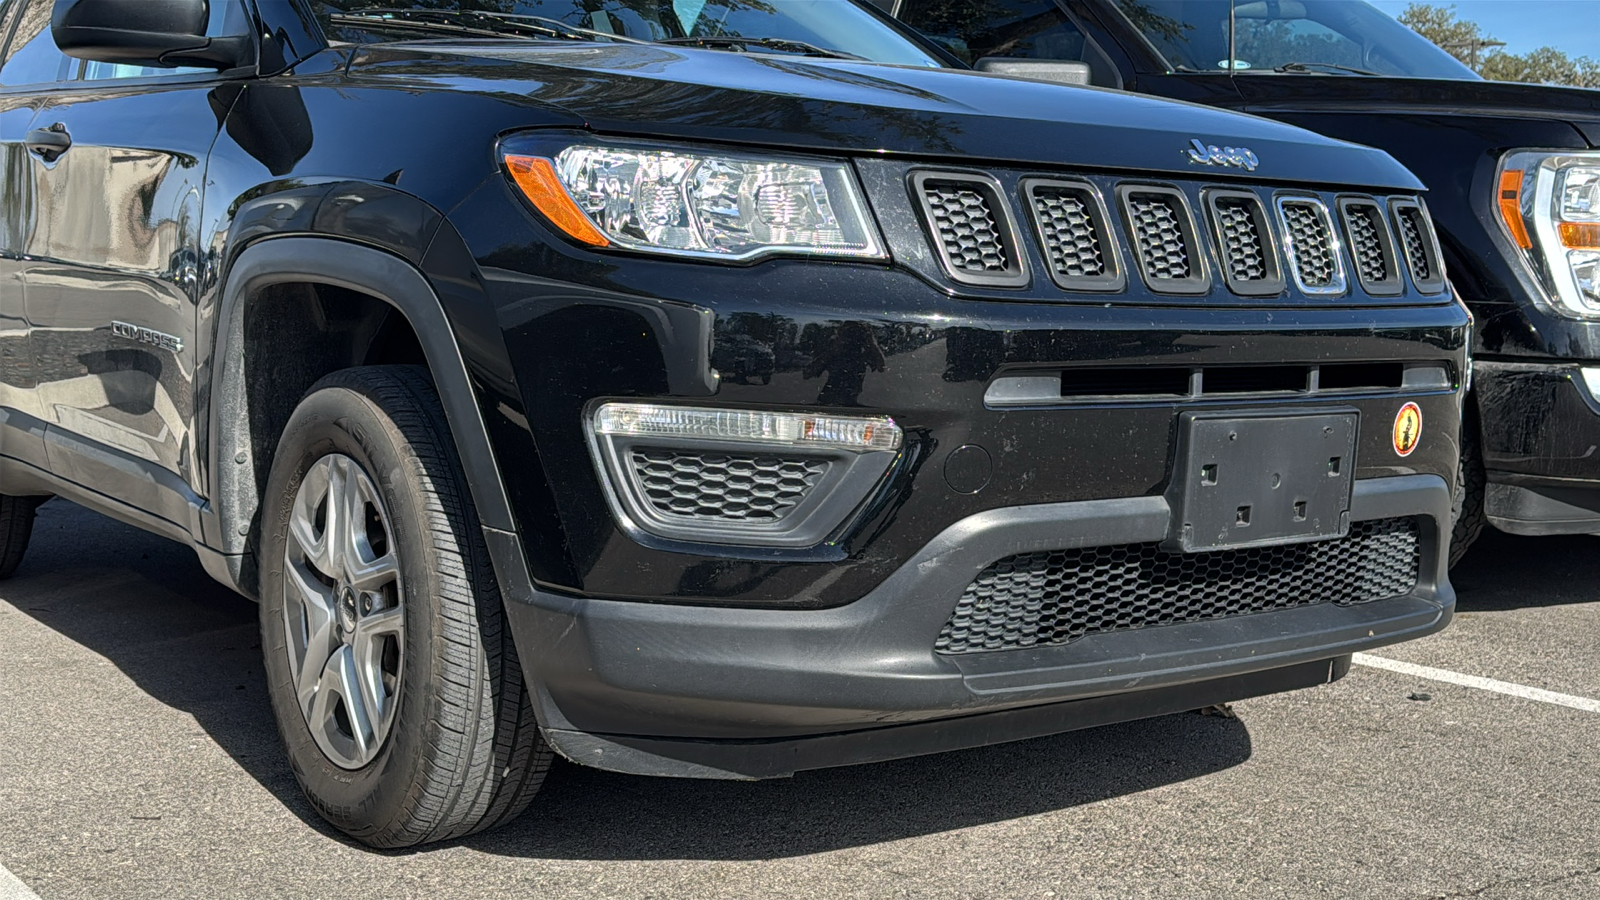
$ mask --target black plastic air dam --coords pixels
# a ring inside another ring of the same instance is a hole
[[[862,599],[836,608],[804,610],[748,609],[593,599],[532,592],[506,608],[528,679],[540,687],[540,724],[572,748],[576,732],[654,742],[751,746],[913,725],[1097,698],[1139,710],[1151,692],[1285,670],[1429,634],[1447,625],[1454,606],[1443,553],[1450,520],[1451,489],[1438,475],[1358,480],[1350,508],[1353,521],[1416,516],[1421,554],[1416,585],[1409,594],[1350,607],[1326,602],[1293,609],[1089,636],[1065,645],[947,656],[935,653],[935,641],[966,585],[994,560],[1019,552],[1159,540],[1167,533],[1171,512],[1163,496],[1049,504],[994,510],[955,522]],[[618,765],[616,758],[578,755],[591,764]],[[652,770],[637,759],[625,771]],[[868,744],[839,744],[866,752]],[[1087,724],[1115,720],[1096,715]]]
[[[544,738],[569,761],[605,770],[650,776],[738,780],[754,780],[787,777],[799,771],[876,762],[928,754],[981,747],[1192,710],[1223,703],[1330,683],[1344,677],[1352,664],[1349,655],[1329,660],[1127,695],[1114,695],[907,725],[793,739],[739,742],[678,740],[545,729]]]

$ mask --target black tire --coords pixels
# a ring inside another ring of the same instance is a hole
[[[1481,453],[1478,420],[1474,405],[1469,399],[1460,434],[1461,455],[1453,504],[1453,523],[1449,556],[1449,566],[1454,568],[1481,534],[1486,524],[1485,502],[1486,478]]]
[[[30,541],[36,509],[40,502],[37,498],[0,495],[0,579],[9,577],[20,566]]]
[[[316,810],[339,830],[372,847],[395,848],[460,837],[507,822],[527,808],[549,769],[553,755],[539,734],[474,509],[436,392],[424,369],[405,365],[342,370],[319,381],[299,405],[281,437],[263,502],[261,553],[261,630],[266,672],[275,715],[295,776]],[[319,459],[339,454],[350,459],[368,478],[388,510],[403,597],[403,666],[395,680],[392,724],[369,763],[355,770],[336,765],[318,744],[295,692],[284,610],[287,531],[299,485]]]

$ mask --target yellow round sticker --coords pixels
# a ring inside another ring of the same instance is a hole
[[[1393,447],[1398,456],[1407,457],[1415,450],[1419,442],[1422,428],[1422,416],[1419,406],[1413,402],[1408,402],[1399,410],[1394,423],[1392,435]]]

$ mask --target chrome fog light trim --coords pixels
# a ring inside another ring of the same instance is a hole
[[[882,481],[903,442],[903,432],[890,418],[611,402],[596,406],[585,419],[590,447],[610,507],[619,525],[637,540],[693,553],[698,545],[796,549],[816,547],[834,536]]]
[[[1585,367],[1580,370],[1585,384],[1593,399],[1600,403],[1600,368]]]

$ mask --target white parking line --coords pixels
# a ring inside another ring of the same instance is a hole
[[[40,898],[19,879],[10,872],[2,865],[0,865],[0,900],[40,900]]]
[[[1525,699],[1553,704],[1600,714],[1600,700],[1559,693],[1537,688],[1388,659],[1363,653],[1355,653],[1352,661],[1357,664],[1421,678],[1485,690]]]

